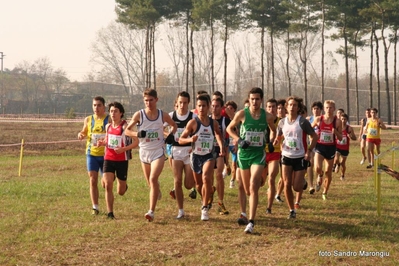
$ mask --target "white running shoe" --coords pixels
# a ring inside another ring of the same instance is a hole
[[[234,188],[235,183],[234,180],[230,180],[230,184],[229,188]]]
[[[154,213],[155,212],[149,211],[145,214],[145,218],[149,221],[147,222],[152,222],[154,218]]]
[[[209,216],[208,209],[207,207],[203,207],[201,211],[201,220],[203,221],[207,221],[209,220]]]
[[[184,218],[185,214],[184,210],[182,211],[179,210],[178,214],[176,218],[176,219],[180,219]]]
[[[360,165],[363,165],[366,159],[367,158],[363,158],[360,162]]]
[[[245,233],[250,234],[253,232],[254,226],[251,222],[249,222],[246,227],[244,231]]]

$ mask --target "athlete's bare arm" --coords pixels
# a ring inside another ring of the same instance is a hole
[[[243,110],[239,110],[235,115],[232,121],[231,121],[229,125],[226,129],[227,133],[234,139],[233,144],[236,145],[239,139],[238,131],[237,133],[234,129],[235,128],[239,125],[244,122],[245,118],[245,114]]]
[[[197,123],[196,119],[192,119],[187,123],[186,127],[179,138],[179,144],[183,145],[186,144],[193,143],[197,141],[198,137],[197,135],[193,135],[192,134],[196,131]],[[190,135],[192,135],[192,136],[190,138]]]
[[[137,137],[137,132],[133,130],[133,127],[139,123],[140,123],[140,111],[138,111],[134,113],[131,120],[128,125],[125,131],[125,134],[128,136],[133,137]]]
[[[87,116],[84,120],[84,124],[82,129],[78,134],[78,139],[81,140],[87,136],[88,130],[88,118]]]

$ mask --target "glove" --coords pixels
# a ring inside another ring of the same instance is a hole
[[[238,141],[239,148],[240,147],[243,149],[247,149],[249,147],[250,143],[251,142],[241,139]]]
[[[166,137],[165,142],[167,144],[173,144],[174,142],[174,135],[175,134],[171,133]]]
[[[269,153],[273,153],[274,152],[274,148],[273,143],[269,142],[268,145],[268,149]]]
[[[137,137],[140,138],[145,138],[146,136],[146,131],[144,130],[140,130],[142,131],[137,132]]]

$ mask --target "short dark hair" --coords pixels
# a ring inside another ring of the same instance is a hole
[[[197,90],[197,95],[206,94],[208,94],[208,92],[204,90],[199,90],[198,92]]]
[[[346,118],[348,121],[349,119],[349,118],[347,114],[345,113],[344,113],[340,116]]]
[[[227,106],[231,106],[234,110],[237,110],[238,106],[237,105],[234,101],[227,101],[225,104],[226,108]]]
[[[342,111],[340,112],[345,113],[344,109],[340,108],[336,111]]]
[[[208,106],[210,105],[210,98],[208,94],[201,94],[203,95],[198,95],[196,100],[199,101],[206,101]]]
[[[277,100],[273,98],[269,98],[271,99],[268,99],[266,103],[275,103],[277,107]]]
[[[182,91],[180,92],[179,92],[177,97],[183,97],[188,98],[188,102],[190,102],[190,94],[186,91]]]
[[[315,101],[314,103],[313,101],[311,108],[314,109],[312,108],[317,107],[322,110],[323,108],[323,103],[320,101]]]
[[[110,103],[108,106],[108,111],[110,112],[111,107],[113,107],[119,109],[119,110],[122,114],[121,118],[122,116],[123,118],[125,111],[123,105],[120,103],[115,101],[115,102]]]
[[[302,114],[301,113],[303,110],[304,105],[303,103],[303,99],[296,96],[289,96],[286,100],[286,106],[284,107],[287,107],[289,101],[292,100],[296,101],[298,104],[298,114]]]
[[[259,87],[254,87],[249,91],[248,96],[251,94],[260,94],[260,98],[263,99],[264,93],[263,95],[263,90]]]
[[[150,88],[146,88],[143,93],[143,96],[151,96],[155,98],[159,98],[157,96],[157,91],[154,89]]]
[[[373,112],[378,113],[378,109],[376,108],[371,108],[371,111],[375,111]]]
[[[286,99],[281,99],[277,100],[277,106],[282,105],[284,107],[285,107],[286,101]]]
[[[102,102],[103,105],[105,105],[105,99],[101,96],[97,96],[93,98],[93,100]]]
[[[211,95],[215,96],[213,95],[220,97],[222,99],[223,99],[223,95],[220,91],[216,91]]]

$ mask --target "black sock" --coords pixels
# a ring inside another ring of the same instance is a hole
[[[254,220],[249,220],[249,222],[253,224],[254,225],[255,225]]]

